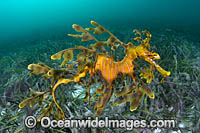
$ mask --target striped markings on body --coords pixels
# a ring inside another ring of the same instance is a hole
[[[108,82],[112,82],[116,77],[117,79],[117,74],[121,72],[124,74],[128,74],[133,73],[133,65],[131,60],[127,60],[125,59],[122,61],[118,62],[114,62],[113,59],[105,57],[106,56],[101,55],[99,57],[98,55],[97,62],[95,68],[95,70],[100,70],[102,75],[105,79]]]

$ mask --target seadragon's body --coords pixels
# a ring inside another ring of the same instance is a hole
[[[44,64],[30,64],[27,69],[33,70],[32,74],[39,74],[44,73],[43,77],[47,79],[53,78],[51,85],[53,86],[51,91],[53,98],[53,103],[55,103],[59,110],[60,118],[65,118],[64,112],[56,100],[55,95],[56,90],[60,84],[68,84],[71,82],[77,83],[81,81],[81,78],[86,78],[89,72],[89,80],[84,79],[88,81],[88,85],[90,84],[91,80],[95,75],[101,78],[101,77],[106,81],[106,85],[103,81],[101,87],[97,89],[93,96],[95,98],[97,94],[100,94],[94,108],[96,112],[96,115],[100,115],[106,105],[109,101],[115,89],[116,82],[112,82],[119,78],[120,78],[120,74],[131,77],[132,81],[130,85],[124,86],[120,92],[116,92],[115,95],[117,97],[123,97],[120,101],[115,102],[115,106],[124,102],[130,102],[130,111],[136,110],[142,98],[145,94],[153,99],[154,95],[153,91],[140,79],[136,75],[134,71],[135,67],[133,63],[136,58],[139,58],[149,63],[150,65],[150,69],[145,68],[140,74],[141,78],[146,79],[149,84],[154,77],[153,72],[154,68],[158,71],[165,77],[169,76],[171,72],[167,72],[154,61],[161,58],[156,52],[150,52],[150,48],[149,42],[151,38],[151,34],[147,31],[142,31],[146,38],[144,38],[139,31],[135,30],[135,35],[139,36],[133,39],[141,43],[137,46],[130,42],[125,44],[118,39],[113,34],[97,23],[91,20],[91,24],[99,27],[93,28],[88,28],[84,29],[80,26],[74,24],[73,27],[77,32],[81,32],[83,33],[80,35],[67,34],[73,37],[80,38],[84,41],[95,40],[96,42],[95,44],[91,44],[89,49],[82,46],[80,46],[63,50],[51,56],[52,60],[64,58],[61,67],[69,62],[73,59],[73,50],[80,50],[83,52],[77,55],[78,73],[71,78],[65,78],[65,76],[70,74],[66,69],[56,70],[52,69]],[[120,44],[125,50],[125,57],[120,61],[115,61],[114,57],[105,52],[105,48],[103,47],[106,43],[108,47],[109,45],[114,52]],[[94,34],[101,34],[105,32],[110,33],[110,38],[106,41],[98,41],[95,37],[91,35],[88,31],[94,31]],[[89,97],[89,104],[91,99],[90,92],[90,88],[86,94],[85,99]],[[24,107],[24,103],[28,102],[25,100],[20,103],[19,107]],[[38,96],[42,95],[47,93],[38,93],[37,92]],[[49,107],[49,112],[52,105],[52,103]],[[27,99],[31,101],[31,98]]]
[[[106,81],[111,84],[113,80],[115,80],[117,77],[119,73],[128,74],[132,74],[133,72],[134,67],[132,63],[133,60],[132,60],[126,56],[123,60],[119,62],[116,62],[112,59],[114,58],[110,58],[103,56],[105,55],[100,55],[97,57],[97,61],[95,65],[95,71],[99,70],[100,72],[101,70],[101,74]]]

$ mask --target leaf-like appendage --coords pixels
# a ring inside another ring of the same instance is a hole
[[[53,112],[53,115],[56,120],[61,120],[65,119],[65,117],[60,110],[55,111],[57,112]]]
[[[70,63],[73,59],[73,50],[68,50],[67,53],[67,57]]]
[[[142,38],[140,37],[135,37],[134,40],[138,40],[136,41],[140,42]]]
[[[96,27],[94,30],[94,34],[101,34],[107,31],[102,27],[100,26]]]
[[[142,82],[142,92],[143,90],[148,97],[149,95],[149,98],[154,99],[155,97],[154,93],[146,84]]]
[[[32,98],[32,97],[28,98],[27,98],[24,100],[19,104],[19,108],[24,108],[27,104]]]
[[[42,95],[46,92],[42,92],[36,91],[31,88],[29,88],[31,92],[35,95]]]
[[[132,86],[126,85],[128,86],[123,87],[121,91],[116,93],[115,94],[116,97],[119,97],[129,93],[136,88],[134,87],[136,86]]]
[[[45,98],[51,93],[49,92],[45,93],[47,92],[42,92],[36,91],[30,88],[29,88],[32,93],[29,95],[32,96],[24,100],[19,104],[19,108],[24,108],[22,107],[27,106],[25,105],[29,103],[29,105],[31,108],[36,104],[36,100],[39,96],[39,99],[42,97],[46,97]],[[38,105],[40,106],[42,101],[39,100],[39,101]]]
[[[111,50],[115,51],[116,50],[118,49],[119,45],[118,43],[117,45],[115,45],[111,46]]]
[[[52,61],[53,60],[57,60],[56,59],[60,60],[62,55],[64,51],[61,51],[51,56]]]
[[[82,40],[80,41],[85,41],[94,40],[98,41],[95,37],[91,35],[88,31],[96,30],[96,28],[87,28],[85,29],[80,26],[76,24],[73,24],[72,27],[76,30],[74,31],[81,32],[83,33],[80,35],[68,34],[68,36],[71,36],[77,38]],[[91,22],[94,23],[96,22]]]
[[[73,37],[80,39],[81,37],[82,39],[82,35],[70,34],[67,35]]]
[[[92,31],[96,28],[86,28],[84,29],[88,31]]]
[[[38,64],[29,64],[28,67],[29,70],[33,70],[34,71],[30,74],[33,74],[38,75],[43,73],[46,74],[50,69],[51,68]]]
[[[151,38],[152,35],[151,35],[149,31],[145,30],[142,31],[143,35],[146,35],[147,38]]]
[[[80,41],[86,41],[95,40],[93,39],[95,38],[88,33],[82,33],[81,38],[83,39]]]
[[[80,26],[76,24],[74,24],[73,23],[72,28],[74,28],[76,32],[85,32],[85,30]]]
[[[94,109],[96,112],[97,117],[99,115],[100,115],[103,110],[109,101],[113,93],[113,88],[104,88],[101,96],[98,96],[98,99],[94,107]]]
[[[84,32],[80,35],[72,34],[68,34],[68,36],[74,37],[80,39],[82,40],[80,41],[84,41],[95,40],[93,36],[91,36],[88,32]]]
[[[64,59],[61,65],[59,66],[61,67],[66,64],[67,64],[69,60],[71,62],[73,59],[73,50],[67,50],[65,51],[64,52],[63,57]]]
[[[47,79],[52,78],[50,77],[46,74],[45,74],[41,76],[45,79]]]
[[[136,34],[134,35],[138,35],[141,36],[141,33],[136,29],[135,29],[132,31]]]
[[[100,47],[104,45],[106,43],[104,41],[100,41],[94,44],[89,45],[92,47]]]
[[[86,53],[82,52],[77,55],[78,67],[78,72],[82,71],[83,69],[84,64],[86,57]]]
[[[34,97],[29,101],[29,105],[31,109],[36,103],[36,99]]]
[[[40,107],[43,101],[48,97],[51,92],[48,92],[43,95],[40,95],[38,99],[38,107]]]
[[[110,36],[110,37],[106,42],[108,47],[109,46],[113,46],[116,41],[116,38],[112,36]]]
[[[99,24],[97,22],[93,21],[91,21],[91,24],[95,26],[98,26]]]
[[[130,102],[130,111],[132,111],[136,110],[139,105],[144,94],[142,91],[142,90],[141,86],[140,88],[136,89],[135,93],[134,91],[130,91],[128,92],[127,90],[127,93],[122,94],[124,95],[120,95],[124,98],[114,103],[115,107],[116,106],[122,103],[129,102]]]
[[[152,83],[151,82],[155,77],[152,69],[151,68],[149,69],[145,67],[140,74],[140,76],[143,80],[143,78],[147,80],[146,82],[148,83]]]
[[[41,62],[38,62],[38,65],[42,66],[48,69],[50,69],[52,68],[47,65]]]
[[[143,35],[144,35],[147,37],[142,40],[141,38],[141,45],[142,45],[147,48],[150,48],[150,44],[149,43],[151,39],[152,36],[149,31],[145,30],[142,31]],[[140,35],[140,37],[141,37],[141,36]]]
[[[83,63],[85,61],[86,55],[84,52],[82,52],[78,54],[77,57],[77,61]]]
[[[45,107],[42,111],[42,112],[37,120],[37,121],[41,121],[42,118],[46,116],[48,117],[50,114],[50,110],[48,106],[46,109]]]
[[[69,53],[65,52],[64,52],[63,56],[64,60],[63,60],[61,65],[59,66],[61,67],[69,62],[68,61],[67,54]]]
[[[137,109],[141,101],[141,100],[144,95],[144,93],[142,91],[140,87],[139,90],[133,93],[132,92],[131,98],[132,96],[132,100],[130,102],[130,111],[133,111]]]
[[[66,67],[68,70],[73,68],[75,64],[75,63],[71,64],[66,64]]]
[[[37,121],[40,122],[43,116],[44,118],[45,116],[49,117],[50,113],[53,113],[53,107],[54,103],[52,103],[54,102],[50,103],[47,107],[43,109],[41,114],[40,115],[38,119],[37,117]]]

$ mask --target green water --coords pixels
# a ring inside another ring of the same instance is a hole
[[[50,35],[53,36],[59,36],[60,38],[64,38],[64,35],[60,35],[61,33],[68,32],[71,28],[72,23],[84,24],[88,24],[89,20],[94,20],[99,22],[102,24],[114,24],[122,25],[126,24],[141,25],[148,25],[157,27],[162,26],[168,26],[172,25],[178,27],[182,25],[185,26],[199,26],[200,22],[199,14],[200,10],[199,5],[200,5],[200,1],[196,0],[165,0],[167,1],[159,0],[94,0],[50,0],[0,0],[0,45],[4,45],[6,42],[15,41],[20,39],[25,40],[30,39],[44,39],[42,38],[51,39]]]
[[[132,32],[134,28],[141,30],[145,29],[149,30],[152,35],[151,46],[155,47],[155,51],[159,53],[161,60],[156,62],[172,74],[166,79],[164,84],[160,84],[161,76],[156,72],[156,79],[149,85],[155,93],[155,100],[150,100],[146,98],[142,100],[142,103],[138,110],[130,113],[128,104],[125,108],[117,107],[113,107],[111,102],[107,105],[103,114],[112,117],[125,118],[129,119],[131,115],[138,119],[175,119],[179,123],[186,123],[184,128],[180,131],[199,131],[200,105],[199,106],[200,66],[200,19],[199,15],[200,11],[200,0],[0,0],[0,94],[0,132],[13,132],[20,129],[27,132],[30,131],[19,123],[24,121],[24,117],[32,111],[31,108],[19,110],[18,105],[21,101],[29,96],[30,92],[30,87],[39,91],[49,90],[49,82],[38,76],[29,76],[30,71],[26,69],[29,64],[34,63],[42,62],[54,68],[59,68],[59,63],[50,59],[50,56],[63,49],[80,45],[88,46],[86,42],[81,42],[80,40],[67,36],[68,33],[77,34],[72,28],[73,23],[85,27],[91,27],[90,20],[96,21],[115,35],[123,42],[133,41],[134,34]],[[73,98],[70,94],[73,89],[67,89],[69,91],[58,90],[60,96],[62,96],[62,102],[66,100],[69,103],[73,101],[76,106],[70,107],[74,116],[80,116],[85,117],[85,108],[93,112],[93,107],[88,107],[87,102],[83,104],[82,100]],[[145,129],[147,133],[155,129]],[[117,129],[107,130],[110,131],[122,131]],[[119,55],[121,60],[125,55]],[[7,120],[12,119],[15,123],[13,123]],[[121,50],[118,54],[125,54]],[[141,132],[139,129],[133,131]],[[164,129],[161,131],[168,131],[168,129]],[[178,126],[174,131],[179,130]]]

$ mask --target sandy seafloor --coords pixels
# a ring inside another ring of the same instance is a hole
[[[104,26],[115,34],[120,40],[126,43],[134,37],[132,30],[136,28],[140,30],[147,29],[151,32],[152,36],[151,45],[156,47],[155,51],[159,53],[161,57],[161,60],[157,62],[172,74],[167,78],[163,84],[159,82],[160,75],[157,73],[158,78],[154,79],[150,86],[155,93],[156,98],[153,100],[143,98],[138,110],[133,112],[129,112],[129,104],[124,104],[116,107],[112,105],[113,97],[103,112],[101,117],[108,116],[111,118],[122,119],[122,118],[129,119],[131,118],[136,119],[175,119],[177,123],[175,129],[154,128],[150,129],[136,128],[131,131],[127,131],[126,129],[99,129],[98,132],[119,132],[123,131],[130,132],[142,132],[146,133],[151,132],[157,133],[166,132],[180,133],[185,132],[196,132],[200,131],[200,67],[200,40],[198,30],[194,28],[193,30],[189,27],[180,28],[168,27],[134,26],[136,25],[108,25]],[[39,85],[42,90],[47,90],[49,89],[47,85],[50,82],[44,81],[40,76],[30,77],[27,68],[28,65],[32,63],[36,63],[40,61],[54,67],[58,67],[59,63],[49,59],[51,55],[63,49],[76,46],[75,45],[86,45],[77,39],[66,37],[66,35],[73,30],[66,30],[66,32],[55,35],[50,35],[46,38],[27,39],[23,38],[9,42],[3,42],[0,47],[0,114],[0,131],[3,132],[25,131],[30,132],[42,132],[47,131],[58,132],[58,130],[69,131],[80,131],[85,132],[90,131],[95,132],[96,129],[45,129],[39,128],[31,130],[24,127],[23,120],[27,115],[33,114],[38,110],[27,107],[22,109],[17,108],[19,103],[30,94],[29,87],[37,89]],[[62,99],[68,102],[66,104],[71,111],[70,117],[79,118],[79,117],[83,118],[94,114],[93,107],[88,107],[88,102],[84,102],[80,99],[76,99],[77,94],[75,95],[70,95],[68,91],[79,94],[82,90],[81,86],[76,86],[76,89],[69,88],[65,89],[62,89]],[[58,98],[61,93],[58,92],[57,96]]]

